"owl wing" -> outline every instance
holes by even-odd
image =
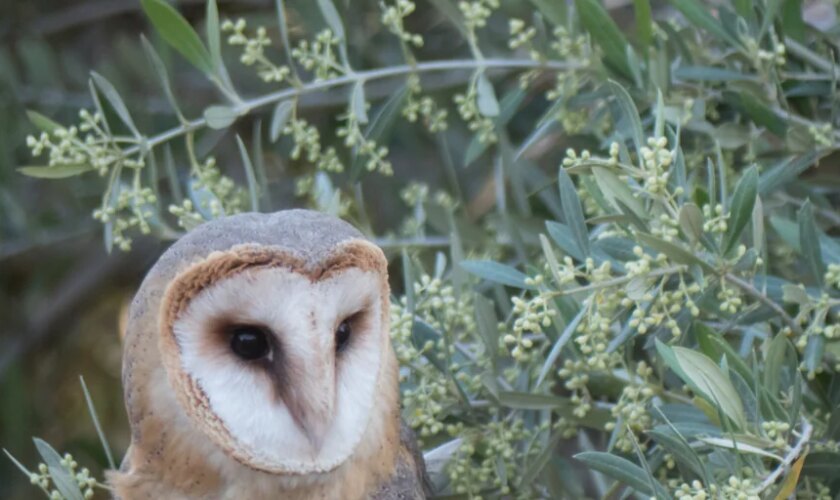
[[[415,435],[409,426],[401,421],[400,436],[400,447],[397,454],[395,469],[391,477],[382,483],[372,496],[370,500],[419,500],[424,499],[431,495],[430,481],[426,473],[425,464],[422,454],[417,446]]]

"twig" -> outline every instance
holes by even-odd
[[[583,68],[579,62],[549,61],[541,62],[524,59],[490,59],[478,60],[468,59],[421,62],[414,66],[402,65],[357,72],[329,79],[311,82],[299,88],[292,87],[244,101],[236,109],[239,115],[247,114],[255,109],[270,105],[281,101],[311,93],[358,82],[364,82],[417,73],[424,73],[446,71],[462,71],[480,69],[544,69],[558,71]],[[147,139],[140,145],[133,146],[123,150],[123,156],[131,156],[186,134],[200,129],[208,125],[203,116]]]
[[[547,295],[551,297],[563,296],[578,293],[591,291],[627,283],[638,277],[636,276],[623,276],[612,279],[598,282],[583,286],[548,292]],[[687,270],[689,266],[683,265],[679,265],[655,270],[644,276],[644,278],[651,278],[665,276],[678,272],[682,272]]]
[[[764,481],[760,484],[756,493],[760,493],[773,485],[780,475],[789,470],[791,465],[801,454],[805,446],[810,439],[814,427],[806,419],[802,419],[801,424],[801,434],[798,441],[787,453],[778,467],[764,479]]]
[[[749,283],[730,273],[726,273],[723,277],[725,280],[739,288],[750,296],[771,308],[791,329],[795,333],[799,335],[803,333],[798,323],[778,304],[762,293]]]

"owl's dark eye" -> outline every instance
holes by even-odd
[[[249,361],[258,359],[268,355],[270,347],[266,332],[263,328],[249,325],[234,326],[231,331],[231,349],[238,357]]]
[[[335,343],[337,352],[341,352],[345,348],[349,341],[351,334],[351,326],[349,320],[344,320],[338,327],[335,334]]]

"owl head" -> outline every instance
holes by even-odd
[[[162,410],[174,400],[183,422],[193,427],[192,435],[204,438],[243,465],[268,473],[305,474],[330,472],[351,457],[373,419],[380,389],[390,391],[394,383],[383,383],[383,377],[396,378],[396,373],[385,374],[386,368],[395,364],[389,340],[387,261],[379,248],[364,239],[356,229],[341,220],[311,211],[294,210],[268,214],[244,214],[208,223],[189,233],[166,251],[147,278],[131,311],[135,333],[130,325],[124,375],[129,412],[138,420],[150,407]],[[156,390],[142,389],[134,378],[140,373],[151,384],[155,373],[165,376],[165,386]],[[147,359],[147,349],[155,349],[160,364]],[[157,317],[153,328],[146,324],[149,317]],[[139,367],[132,358],[144,355]]]

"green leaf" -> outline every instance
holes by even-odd
[[[783,0],[782,5],[782,12],[780,16],[783,34],[801,43],[805,43],[808,30],[802,17],[803,6],[801,0]]]
[[[746,381],[752,384],[754,381],[753,373],[742,357],[738,354],[722,336],[705,324],[696,320],[692,325],[692,332],[698,339],[701,344],[706,343],[714,355],[713,360],[718,361],[724,356],[734,372],[738,373]]]
[[[615,97],[620,109],[630,128],[629,131],[621,131],[632,139],[637,152],[639,155],[644,144],[644,134],[638,110],[635,104],[629,94],[623,86],[612,80],[608,80],[606,84],[610,91]]]
[[[360,80],[353,85],[350,103],[350,109],[360,124],[368,124],[367,106],[364,88],[364,82]]]
[[[799,156],[787,158],[777,163],[771,167],[763,171],[759,179],[759,193],[763,196],[770,194],[794,180],[803,172],[815,164],[819,159],[823,153],[816,151],[810,151]]]
[[[664,254],[670,258],[674,263],[689,265],[698,265],[704,270],[710,273],[714,273],[714,268],[708,263],[699,257],[693,252],[686,249],[676,243],[668,242],[660,238],[644,233],[638,233],[637,237],[641,242],[655,250]]]
[[[235,122],[239,115],[236,109],[229,106],[221,105],[212,105],[205,109],[203,115],[207,123],[208,127],[218,130],[225,129]]]
[[[468,272],[474,275],[489,281],[521,289],[533,289],[533,286],[525,284],[526,275],[512,267],[493,261],[464,260],[459,265]]]
[[[758,125],[765,127],[777,136],[784,137],[787,131],[787,122],[774,113],[769,107],[751,93],[745,92],[723,91],[723,100],[748,115],[752,121]]]
[[[576,244],[584,257],[589,257],[591,254],[589,242],[589,233],[584,218],[580,200],[577,193],[575,186],[565,169],[561,166],[558,170],[558,182],[563,214],[566,223],[571,230]]]
[[[700,437],[700,441],[704,442],[713,446],[736,450],[739,452],[749,453],[771,458],[780,462],[783,460],[782,457],[770,452],[768,452],[758,446],[741,441],[736,440],[730,437]]]
[[[621,211],[621,204],[627,207],[637,216],[641,218],[645,218],[645,210],[638,198],[633,195],[626,182],[621,181],[613,171],[603,167],[592,167],[592,171],[595,178],[596,183],[606,199],[617,209]]]
[[[545,225],[550,237],[566,254],[581,262],[585,260],[585,256],[581,252],[579,246],[575,243],[575,239],[571,229],[567,225],[552,221],[546,221]]]
[[[181,122],[186,121],[182,113],[172,90],[167,70],[163,62],[153,47],[149,42],[144,35],[141,35],[141,43],[153,68],[158,76],[167,99]]]
[[[479,72],[477,79],[476,87],[477,97],[477,102],[478,108],[481,114],[487,117],[495,117],[499,115],[500,109],[498,101],[492,84],[486,76],[484,72]]]
[[[583,307],[570,322],[568,322],[561,334],[553,345],[545,360],[537,379],[536,386],[540,386],[547,376],[555,367],[555,363],[562,352],[563,348],[573,335],[575,331],[585,315],[588,309]]]
[[[686,441],[684,437],[678,433],[675,428],[669,432],[664,430],[657,430],[656,429],[645,432],[650,436],[661,446],[673,455],[676,460],[688,468],[698,476],[703,476],[705,471],[702,462],[696,453]]]
[[[605,62],[626,77],[632,77],[632,72],[629,66],[626,51],[629,44],[619,28],[598,0],[574,0],[582,24],[594,41],[603,51]]]
[[[278,103],[273,112],[269,131],[269,135],[272,142],[276,142],[282,133],[290,117],[295,106],[295,101],[290,99],[288,100],[284,100]]]
[[[91,165],[61,165],[57,166],[26,166],[16,169],[22,174],[30,177],[46,179],[61,179],[75,176],[92,170]]]
[[[770,341],[765,358],[765,366],[763,376],[764,387],[772,397],[778,397],[782,378],[782,372],[785,367],[785,359],[796,359],[795,349],[785,335],[778,334]],[[788,366],[788,368],[796,369],[795,363],[792,367]]]
[[[68,469],[61,465],[61,456],[46,442],[38,438],[33,438],[36,447],[43,461],[48,467],[52,482],[61,495],[64,500],[83,500],[83,496],[79,487],[75,479],[70,473]]]
[[[739,180],[735,188],[730,206],[730,215],[728,223],[728,228],[724,240],[724,254],[729,253],[735,246],[748,222],[751,220],[754,206],[756,202],[758,189],[758,174],[755,166],[751,166],[742,176]]]
[[[702,2],[695,0],[667,0],[675,7],[694,25],[706,31],[735,48],[740,46],[740,42],[730,33],[725,29],[721,23],[710,14],[710,10],[708,5]]]
[[[216,0],[208,0],[206,8],[206,33],[210,57],[217,71],[221,70],[224,66],[221,51],[220,31],[218,9]]]
[[[680,209],[678,218],[680,226],[684,234],[693,242],[698,242],[704,233],[703,226],[704,218],[702,212],[695,203],[685,203]]]
[[[318,5],[329,27],[339,40],[345,40],[345,34],[341,18],[334,4],[331,0],[317,0]]]
[[[820,243],[812,207],[810,200],[806,200],[798,212],[798,218],[800,251],[811,274],[818,285],[822,288],[825,270]]]
[[[684,381],[690,385],[694,391],[703,396],[716,406],[740,428],[746,427],[746,421],[741,400],[737,392],[726,374],[707,356],[687,348],[674,346],[671,350],[684,375]]]
[[[563,2],[559,2],[552,0],[530,0],[539,11],[552,25],[559,26],[566,24],[567,11],[566,6]]]
[[[28,118],[33,125],[40,130],[47,133],[51,133],[56,130],[63,129],[64,126],[37,112],[32,110],[27,110],[26,113]]]
[[[246,177],[249,191],[249,196],[251,204],[251,212],[259,212],[259,200],[258,187],[253,166],[244,143],[238,134],[236,138],[242,162],[246,173]]]
[[[651,45],[653,39],[653,25],[650,2],[649,0],[634,0],[634,5],[636,24],[636,32],[639,42],[645,50]]]
[[[213,74],[213,62],[211,56],[190,24],[177,10],[163,0],[141,0],[143,9],[149,19],[162,38],[194,66],[206,74]]]
[[[93,423],[110,468],[115,471],[117,467],[114,461],[110,446],[101,425],[89,391],[83,377],[80,375],[80,382],[83,392],[90,417]]]
[[[141,135],[136,127],[126,106],[122,98],[112,84],[106,79],[97,73],[92,71],[91,76],[95,84],[104,95],[106,99],[121,119],[134,135],[136,137],[140,139]]]
[[[678,66],[674,71],[674,78],[681,80],[697,81],[704,82],[719,82],[742,81],[752,81],[757,78],[753,75],[745,74],[731,69],[706,66],[686,66]]]
[[[840,473],[840,453],[831,451],[816,451],[809,454],[806,459],[803,469],[803,474],[807,476],[816,476],[826,478],[835,479]]]
[[[474,299],[474,305],[477,328],[485,345],[485,349],[491,359],[495,361],[499,345],[499,338],[500,334],[498,324],[498,320],[494,308],[493,302],[480,294],[475,294]]]
[[[642,468],[626,459],[609,453],[592,451],[577,453],[574,458],[584,463],[589,467],[604,474],[609,477],[625,484],[637,491],[648,496],[654,496],[658,499],[670,499],[671,497],[658,481],[654,483],[655,491],[651,491],[651,484],[647,479],[648,475]]]

